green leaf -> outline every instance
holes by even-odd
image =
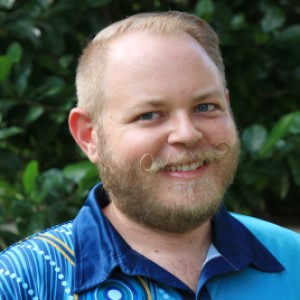
[[[55,112],[57,113],[53,113],[48,116],[55,122],[55,123],[60,124],[66,121],[67,117],[67,114],[63,112]]]
[[[255,124],[250,127],[246,128],[242,135],[242,140],[244,145],[246,149],[249,153],[253,154],[257,153],[265,142],[267,138],[268,134],[266,129],[263,125]]]
[[[3,198],[2,196],[10,190],[13,190],[13,188],[9,182],[8,181],[0,180],[0,203],[2,202]]]
[[[67,165],[63,170],[64,175],[68,178],[74,180],[78,185],[92,173],[92,175],[97,176],[98,173],[95,167],[89,160],[81,162]]]
[[[276,29],[281,28],[285,21],[285,15],[284,13],[279,7],[275,6],[269,6],[267,9],[267,11],[265,17],[263,18],[261,23],[263,31],[268,33],[273,31]]]
[[[300,111],[297,111],[283,116],[275,125],[271,131],[268,138],[263,146],[259,151],[259,155],[263,157],[269,154],[273,151],[277,143],[288,134],[291,130],[294,131],[294,124],[299,122]]]
[[[26,220],[26,227],[27,231],[31,233],[35,233],[40,231],[45,228],[45,217],[41,212],[37,214],[32,214],[30,219],[28,220]]]
[[[12,136],[14,136],[20,134],[24,132],[24,129],[22,128],[16,127],[15,126],[8,128],[0,129],[0,140],[3,140],[8,138]]]
[[[43,8],[44,9],[46,9],[49,5],[53,4],[51,1],[47,0],[38,0],[37,2],[39,6]]]
[[[277,33],[276,34],[274,40],[275,43],[286,43],[299,45],[300,39],[300,24],[296,24],[298,25],[292,25]]]
[[[284,174],[281,174],[280,185],[280,198],[282,199],[286,198],[287,195],[290,187],[290,180],[289,175],[286,171]]]
[[[231,21],[231,28],[234,30],[238,30],[244,28],[246,25],[245,19],[245,15],[243,13],[239,13],[241,14],[234,15]]]
[[[43,99],[49,97],[56,96],[62,92],[65,87],[65,83],[63,79],[62,79],[57,76],[47,78],[46,84],[40,87],[41,95],[40,93],[40,98]]]
[[[19,103],[16,101],[11,99],[1,98],[0,99],[0,112],[4,114],[5,113],[11,109],[12,108],[18,105]]]
[[[290,128],[289,132],[293,134],[300,134],[300,114],[296,114],[294,118],[294,120]]]
[[[195,11],[196,15],[204,19],[209,21],[212,18],[215,8],[214,4],[212,0],[199,0],[195,8]]]
[[[28,111],[24,117],[24,121],[28,124],[32,123],[38,119],[44,112],[44,108],[41,106],[38,105],[30,107]]]
[[[3,8],[10,9],[13,5],[15,1],[11,0],[0,0],[0,8]]]
[[[12,64],[10,59],[6,56],[1,55],[0,58],[0,82],[1,82],[7,79],[8,75],[9,76]]]
[[[64,194],[65,194],[68,189],[68,186],[70,183],[63,175],[62,171],[58,169],[50,169],[40,175],[38,179],[39,188],[35,195],[35,197],[31,199],[33,203],[37,204],[41,203],[47,199],[55,199],[60,197]]]
[[[22,53],[22,49],[19,43],[14,43],[10,45],[5,56],[3,55],[0,56],[0,82],[1,82],[7,79],[11,71],[12,64],[19,63]]]
[[[11,61],[13,63],[19,63],[22,55],[22,49],[20,44],[16,42],[12,44],[11,44],[8,49],[7,52],[7,56]]]
[[[6,28],[9,34],[13,36],[18,39],[29,41],[35,46],[37,46],[40,44],[40,40],[39,36],[36,36],[34,27],[31,20],[23,18],[21,18],[21,19],[14,22],[9,23]],[[31,51],[33,50],[32,48]]]
[[[65,55],[61,57],[58,62],[59,62],[60,67],[63,69],[68,69],[74,58],[72,55]]]
[[[16,89],[18,96],[19,96],[23,95],[27,88],[29,79],[32,72],[32,68],[31,64],[27,63],[20,65],[17,66],[17,67],[18,77],[17,81],[16,82]],[[21,68],[21,72],[18,72],[20,70]]]
[[[27,194],[32,194],[33,190],[34,191],[36,184],[36,179],[39,173],[39,165],[37,161],[34,160],[29,162],[25,169],[22,180],[23,180],[23,185],[24,189]]]
[[[255,32],[254,37],[256,43],[259,44],[263,44],[267,43],[270,39],[270,36],[267,34],[260,31],[256,31],[258,32]]]

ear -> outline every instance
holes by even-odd
[[[87,111],[77,107],[72,109],[69,115],[69,128],[72,135],[76,142],[82,150],[85,153],[92,163],[96,163],[98,158],[97,151],[97,137],[95,129],[93,123],[91,119],[86,112]]]

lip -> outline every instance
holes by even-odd
[[[204,163],[203,165],[194,170],[182,171],[178,171],[164,170],[160,172],[166,176],[176,179],[194,179],[202,177],[205,173],[209,167],[210,163]]]
[[[195,170],[204,165],[207,161],[205,159],[204,161],[200,161],[190,162],[185,164],[177,165],[168,165],[166,168],[167,171],[170,171],[174,172],[178,171],[179,172],[186,171],[190,171]]]

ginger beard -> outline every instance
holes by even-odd
[[[180,153],[178,160],[169,157],[168,161],[179,163],[181,162],[177,160],[187,161],[191,161],[195,156],[199,157],[203,156],[212,163],[216,165],[214,174],[210,176],[204,176],[198,179],[179,182],[162,183],[159,177],[160,169],[149,173],[141,164],[141,160],[135,162],[122,160],[108,147],[103,136],[99,134],[99,139],[98,152],[99,162],[97,166],[103,182],[103,185],[109,196],[111,201],[120,212],[131,220],[144,226],[158,231],[179,234],[187,232],[196,228],[210,219],[218,210],[221,204],[224,194],[233,181],[236,171],[239,158],[240,146],[238,137],[234,145],[229,146],[225,144],[229,148],[225,151],[220,151],[216,148],[199,150],[197,154],[191,151]],[[166,166],[167,162],[162,163],[158,158],[158,165],[162,164]]]

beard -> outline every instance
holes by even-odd
[[[233,181],[238,164],[240,147],[238,139],[235,144],[230,147],[224,143],[219,145],[226,145],[226,151],[221,151],[216,148],[206,149],[200,149],[193,151],[184,151],[171,160],[170,156],[167,160],[157,159],[150,159],[150,167],[143,167],[144,159],[147,155],[143,155],[139,161],[134,162],[121,160],[117,156],[106,144],[103,136],[99,137],[100,144],[98,156],[100,160],[97,165],[104,187],[108,194],[110,199],[119,211],[128,218],[137,223],[157,231],[179,234],[187,232],[200,226],[211,218],[218,210],[221,204],[226,191]],[[214,165],[215,170],[214,174],[203,176],[194,180],[167,182],[160,180],[159,174],[167,165],[182,164],[191,161],[201,160]]]

